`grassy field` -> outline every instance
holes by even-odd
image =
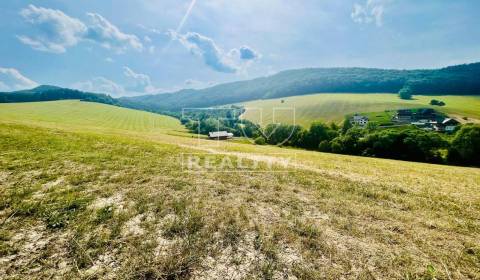
[[[275,114],[275,122],[293,123],[293,114],[288,110],[283,110],[280,108],[295,108],[295,123],[308,127],[310,123],[317,120],[339,122],[343,120],[345,115],[356,113],[381,113],[387,110],[394,110],[404,108],[432,107],[445,113],[453,115],[460,118],[466,116],[480,121],[480,96],[414,96],[414,100],[400,100],[396,94],[316,94],[312,95],[297,96],[278,99],[251,101],[243,104],[246,108],[252,108],[246,112],[243,117],[250,120],[264,124],[273,123],[273,108],[278,108]],[[445,102],[447,106],[441,107],[428,105],[431,99],[437,99]]]
[[[114,130],[137,132],[156,132],[168,130],[176,130],[183,131],[184,129],[178,120],[174,118],[156,114],[135,110],[131,110],[114,106],[88,102],[82,102],[77,100],[69,101],[40,102],[32,103],[14,103],[0,104],[0,119],[4,121],[19,122],[30,124],[38,124],[47,125],[53,128],[57,127],[83,128],[116,131]]]
[[[185,134],[181,136],[171,132],[182,131],[172,119],[164,117],[149,130],[143,125],[119,125],[113,121],[98,121],[118,109],[124,121],[145,114],[136,111],[89,103],[50,102],[46,103],[0,105],[0,279],[36,278],[91,279],[409,279],[480,279],[480,169],[455,167],[338,155],[236,143],[199,140]],[[248,164],[258,163],[258,169],[242,172],[185,172],[181,155],[191,153],[221,161],[228,158],[235,162],[241,159]],[[282,168],[281,161],[292,156],[296,158],[292,164]],[[13,112],[22,106],[29,106],[28,115]],[[84,111],[78,110],[75,123],[70,114],[81,105]],[[268,162],[274,162],[274,170],[268,167]]]

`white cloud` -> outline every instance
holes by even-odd
[[[81,39],[87,31],[87,26],[79,20],[68,16],[61,11],[39,7],[32,5],[30,5],[19,13],[25,20],[31,24],[36,25],[38,34],[34,36],[18,36],[19,40],[23,43],[28,45],[37,50],[55,53],[64,53],[68,47],[76,45]]]
[[[118,53],[122,53],[129,49],[143,51],[143,46],[139,39],[134,35],[124,33],[102,16],[94,13],[88,13],[89,23],[87,24],[78,19],[69,16],[62,12],[63,11],[29,5],[26,9],[21,10],[20,14],[26,21],[34,26],[35,35],[22,35],[16,36],[20,41],[36,50],[54,53],[62,53],[66,52],[67,48],[72,47],[84,40],[88,40],[93,41],[108,49],[113,49]]]
[[[73,88],[84,91],[89,92],[108,94],[116,97],[125,95],[125,89],[121,86],[114,82],[103,77],[96,77],[86,81],[76,83],[72,85],[72,89]]]
[[[27,89],[31,89],[39,85],[37,83],[22,75],[17,69],[11,68],[0,68],[0,91],[13,91]]]
[[[143,46],[137,36],[131,34],[127,34],[122,32],[114,25],[102,16],[98,14],[94,13],[87,13],[90,23],[89,21],[88,31],[85,38],[96,42],[108,49],[112,49],[120,53],[130,49],[141,51],[143,50]]]
[[[179,34],[171,29],[168,34],[173,40],[177,40],[194,55],[200,57],[208,67],[218,72],[229,73],[236,73],[240,70],[244,69],[250,65],[250,63],[243,63],[246,61],[253,61],[261,56],[253,49],[247,46],[243,46],[239,49],[234,48],[227,52],[225,52],[210,38],[195,32],[189,32],[185,34]]]
[[[229,73],[236,73],[238,69],[236,65],[230,60],[229,56],[225,54],[223,50],[217,46],[215,42],[210,38],[194,32],[189,32],[185,34],[179,34],[174,31],[170,31],[169,33],[172,38],[178,40],[186,48],[193,54],[203,59],[204,63],[212,69],[218,72]]]
[[[254,60],[260,58],[260,54],[258,52],[251,48],[247,46],[243,46],[239,49],[240,59],[245,60]]]
[[[364,24],[375,23],[379,27],[383,26],[384,7],[386,0],[368,0],[363,6],[357,3],[353,5],[353,10],[351,14],[352,20],[357,23],[366,23]]]
[[[144,93],[153,94],[161,92],[163,90],[153,86],[149,75],[134,72],[133,70],[126,66],[122,69],[124,69],[124,75],[128,80],[128,86],[126,87],[128,91],[131,91],[139,93]]]

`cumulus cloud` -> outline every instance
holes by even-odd
[[[89,22],[88,31],[85,37],[87,39],[89,39],[100,44],[104,47],[108,49],[112,49],[118,52],[123,52],[129,49],[133,49],[139,51],[143,51],[143,46],[137,36],[131,34],[127,34],[122,32],[114,25],[102,16],[98,14],[94,13],[86,13],[89,18]]]
[[[11,68],[0,68],[0,91],[13,91],[27,89],[31,89],[39,85],[37,83],[22,75],[17,69]]]
[[[39,33],[34,36],[18,36],[19,40],[23,43],[28,45],[37,50],[55,53],[62,53],[66,51],[66,48],[76,45],[88,30],[84,23],[77,19],[68,16],[59,10],[48,9],[31,5],[30,5],[19,13],[28,23],[38,26],[37,31]]]
[[[123,69],[123,74],[127,81],[122,83],[117,83],[104,77],[97,77],[84,81],[75,83],[70,87],[80,90],[89,92],[109,94],[115,97],[126,96],[133,96],[147,94],[156,94],[166,91],[153,85],[149,76],[145,74],[135,72],[130,68],[125,66]]]
[[[98,93],[102,93],[111,95],[116,97],[125,95],[125,89],[121,86],[114,82],[103,77],[96,77],[86,81],[76,83],[72,85],[72,89],[73,88],[84,91]]]
[[[161,92],[162,90],[153,86],[149,75],[134,72],[133,70],[126,66],[122,69],[124,69],[124,76],[127,78],[128,82],[128,86],[125,88],[129,91],[133,91],[133,92],[153,94]]]
[[[247,46],[243,46],[239,49],[240,59],[245,60],[254,60],[258,58],[260,58],[260,54],[253,49]]]
[[[185,34],[179,34],[174,31],[170,31],[170,36],[178,41],[193,54],[203,59],[204,63],[212,69],[219,72],[228,73],[235,73],[238,69],[234,64],[224,52],[223,50],[218,47],[214,41],[210,38],[194,32],[189,32]]]
[[[35,34],[30,36],[24,35],[17,36],[20,41],[36,50],[54,53],[62,53],[66,52],[67,48],[72,47],[84,40],[88,40],[93,41],[108,49],[112,49],[119,53],[131,49],[139,51],[143,51],[143,46],[139,39],[134,35],[121,32],[118,28],[99,14],[92,13],[88,13],[89,23],[87,24],[78,19],[69,16],[62,12],[63,11],[29,5],[26,9],[21,10],[20,15],[29,23],[35,26]]]
[[[258,53],[250,47],[244,46],[239,49],[234,48],[227,52],[226,52],[215,43],[214,40],[198,33],[193,32],[189,32],[185,34],[179,34],[171,29],[168,34],[173,40],[177,40],[187,49],[193,54],[201,58],[207,66],[218,72],[229,73],[237,73],[242,67],[240,60],[253,60],[260,57]]]
[[[353,10],[351,14],[352,20],[357,23],[366,23],[364,24],[375,23],[379,27],[383,25],[383,21],[384,11],[385,0],[368,0],[363,6],[357,3],[353,5]]]

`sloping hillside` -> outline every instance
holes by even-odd
[[[474,96],[428,96],[416,95],[414,99],[410,100],[403,100],[392,94],[316,94],[312,95],[307,95],[273,99],[252,101],[241,104],[246,108],[246,113],[241,117],[257,123],[268,124],[274,122],[273,118],[275,113],[275,122],[289,123],[291,124],[295,123],[307,127],[314,121],[334,122],[338,123],[342,122],[347,114],[360,113],[378,113],[375,115],[381,115],[386,110],[393,110],[405,108],[423,108],[430,107],[450,115],[461,121],[476,122],[480,121],[480,95]],[[445,102],[446,106],[432,106],[429,104],[432,99],[437,99]],[[286,110],[291,108],[295,110],[295,119],[292,118],[292,111]],[[467,117],[467,120],[463,120],[462,117]]]
[[[396,93],[406,85],[410,86],[415,94],[443,94],[468,95],[480,93],[480,63],[455,66],[434,70],[393,70],[358,68],[314,68],[284,71],[272,76],[245,81],[223,84],[200,90],[184,90],[174,93],[125,98],[120,99],[121,105],[142,109],[157,111],[178,111],[183,108],[200,107],[206,107],[255,100],[319,93]]]
[[[315,279],[479,279],[480,235],[480,169],[455,167],[347,156],[226,142],[216,142],[164,134],[166,130],[143,130],[141,125],[130,125],[129,118],[114,118],[107,110],[121,110],[123,116],[133,111],[95,104],[97,112],[91,110],[92,103],[76,103],[67,110],[60,109],[66,102],[25,104],[34,115],[15,113],[18,107],[1,105],[0,121],[0,278],[50,278],[54,275],[61,278],[158,279],[278,279],[282,278]],[[231,162],[258,167],[249,171],[235,168],[226,172],[210,172],[186,170],[182,159],[185,154],[195,154],[213,164],[229,158]],[[78,109],[73,115],[88,119],[84,123],[72,122],[72,111]],[[296,161],[284,166],[281,161],[293,157]],[[50,110],[40,109],[47,104]],[[161,121],[160,126],[171,127]],[[115,129],[120,121],[122,129]]]
[[[52,127],[75,129],[81,129],[90,128],[100,130],[114,130],[134,132],[156,132],[164,130],[171,130],[184,131],[184,127],[180,124],[179,120],[167,116],[103,104],[91,102],[84,102],[76,100],[22,103],[16,103],[0,104],[0,120],[18,123],[49,125],[47,126]]]

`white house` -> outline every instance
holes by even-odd
[[[351,121],[352,124],[355,124],[360,126],[364,126],[368,123],[369,119],[367,117],[359,115],[354,115]]]
[[[441,132],[447,132],[449,133],[454,132],[456,128],[459,124],[459,122],[454,119],[450,118],[446,118],[441,122],[437,124],[434,125],[435,130]]]
[[[459,122],[453,119],[449,118],[446,118],[442,123],[444,127],[445,132],[453,132],[456,128],[458,126]]]
[[[209,132],[209,139],[224,140],[233,138],[233,134],[226,131],[218,131],[216,132]]]

